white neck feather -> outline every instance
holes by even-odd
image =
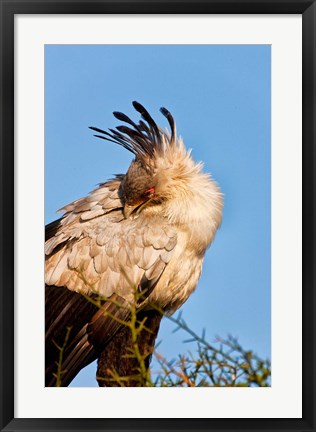
[[[202,172],[202,163],[196,164],[190,156],[190,151],[186,152],[184,145],[180,137],[176,144],[170,148],[166,147],[163,156],[156,159],[157,176],[159,176],[158,184],[163,185],[160,193],[167,198],[162,208],[162,210],[167,218],[179,228],[186,230],[190,238],[190,242],[196,249],[204,253],[206,249],[211,243],[220,224],[222,219],[223,196],[217,184],[209,175]]]

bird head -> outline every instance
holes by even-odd
[[[217,229],[221,216],[222,201],[221,194],[215,182],[210,179],[209,175],[202,172],[202,164],[194,162],[190,155],[190,151],[186,150],[181,138],[176,136],[176,128],[174,120],[167,108],[160,108],[161,113],[167,118],[170,127],[170,131],[159,128],[146,109],[139,103],[134,101],[133,106],[141,115],[141,119],[137,124],[122,112],[113,112],[114,116],[128,125],[119,125],[115,128],[107,131],[94,127],[90,128],[98,133],[97,137],[116,143],[133,153],[135,157],[121,183],[121,194],[123,198],[124,206],[123,211],[125,218],[136,217],[143,211],[161,212],[173,222],[184,223],[197,222],[200,218],[199,212],[213,220],[215,215]]]
[[[121,185],[125,203],[124,208],[124,215],[127,219],[133,212],[138,213],[142,210],[144,206],[148,205],[151,200],[157,199],[156,190],[157,180],[153,171],[145,165],[138,159],[132,162]]]
[[[108,131],[93,127],[89,128],[99,133],[97,137],[114,142],[122,146],[134,154],[135,158],[132,162],[122,182],[121,188],[124,201],[124,216],[127,218],[139,214],[145,206],[149,205],[153,206],[162,203],[166,198],[166,193],[164,193],[168,188],[168,176],[163,175],[163,165],[165,165],[167,152],[175,145],[175,123],[173,118],[169,111],[165,108],[159,109],[168,120],[171,130],[171,134],[159,128],[146,109],[139,103],[134,101],[133,106],[142,115],[142,120],[137,124],[124,114],[116,111],[113,113],[116,118],[128,124],[130,126],[122,125]]]

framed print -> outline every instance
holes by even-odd
[[[314,260],[313,213],[314,198],[315,2],[206,2],[43,2],[1,2],[2,109],[1,256],[1,430],[124,430],[315,429],[314,364],[315,337],[313,316]],[[54,215],[58,208],[65,208],[62,217]],[[126,286],[127,279],[138,297]],[[46,224],[45,260],[43,251]]]

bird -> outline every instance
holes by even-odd
[[[132,316],[136,317],[138,351],[144,363],[144,369],[148,371],[161,320],[165,314],[171,315],[180,308],[194,291],[200,277],[205,253],[213,240],[222,220],[223,195],[218,185],[211,175],[204,172],[202,162],[196,163],[176,130],[176,123],[171,113],[164,107],[160,108],[161,114],[167,119],[169,128],[159,127],[144,106],[135,100],[132,104],[140,119],[137,123],[122,112],[114,111],[113,116],[122,123],[114,129],[104,130],[94,126],[90,127],[96,137],[116,144],[131,152],[133,158],[126,173],[116,175],[111,179],[100,184],[87,196],[76,200],[62,208],[63,216],[47,225],[45,231],[45,387],[68,386],[81,369],[97,359],[97,382],[100,387],[123,386],[141,386],[145,383],[139,379],[139,361],[133,353],[135,338],[129,324]]]

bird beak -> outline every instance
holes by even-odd
[[[125,203],[123,210],[123,212],[125,219],[128,219],[132,213],[139,205],[139,204],[133,206],[126,204]]]

